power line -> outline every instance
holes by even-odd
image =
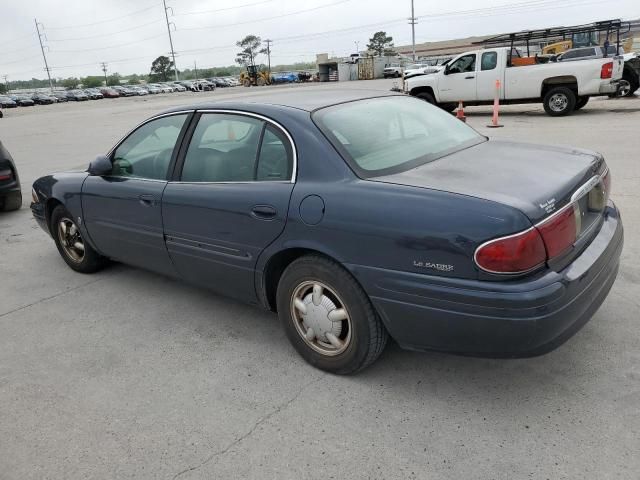
[[[47,27],[51,30],[65,30],[69,29],[89,27],[106,23],[108,23],[127,18],[133,15],[147,11],[157,7],[158,3],[157,2],[147,7],[131,12],[127,14],[112,18],[91,23],[76,25],[61,26]]]
[[[76,41],[80,41],[97,38],[111,36],[130,31],[139,29],[151,25],[161,22],[161,18],[153,21],[136,26],[114,32],[83,37],[70,38],[52,39],[47,40],[50,42],[59,42]]]
[[[157,35],[146,37],[142,39],[120,44],[106,46],[104,47],[98,47],[86,49],[74,50],[53,50],[57,53],[72,53],[91,52],[99,50],[103,50],[116,48],[123,47],[138,43],[142,43],[148,40],[159,38],[164,36],[164,34],[157,34]]]
[[[182,27],[181,30],[198,30],[207,29],[222,28],[242,25],[261,22],[296,15],[334,6],[352,1],[353,0],[338,0],[340,1],[305,9],[269,17],[262,17],[261,19],[238,22],[227,24],[205,26],[187,27]]]
[[[262,0],[257,2],[229,7],[217,9],[197,11],[187,12],[181,13],[177,13],[176,16],[199,15],[199,14],[212,13],[233,10],[269,3],[270,3],[276,0]]]

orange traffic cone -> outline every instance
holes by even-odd
[[[460,99],[456,113],[456,118],[460,119],[461,121],[466,122],[466,117],[464,113],[463,104],[463,103]]]

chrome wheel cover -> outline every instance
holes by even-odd
[[[349,347],[352,336],[352,324],[349,313],[344,303],[333,289],[318,281],[306,281],[299,284],[294,290],[290,304],[291,316],[297,332],[307,345],[315,351],[326,356],[335,356],[341,354]]]
[[[73,221],[66,217],[64,217],[59,220],[57,227],[58,238],[63,251],[68,258],[75,263],[80,263],[84,260],[85,250],[84,242],[77,227]]]
[[[549,102],[549,107],[552,111],[557,112],[562,112],[567,109],[568,103],[568,98],[566,94],[562,93],[557,93],[552,95]]]

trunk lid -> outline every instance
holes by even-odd
[[[573,148],[530,144],[499,140],[490,140],[407,171],[390,175],[372,178],[371,180],[451,192],[489,200],[513,207],[524,213],[534,224],[539,222],[569,203],[573,194],[601,170],[604,164],[602,156],[594,152]]]

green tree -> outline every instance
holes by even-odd
[[[81,84],[82,82],[83,87],[88,88],[93,88],[100,87],[102,86],[104,81],[104,77],[100,76],[88,76],[83,78]]]
[[[0,94],[3,94],[7,92],[7,88],[5,84],[4,83],[0,83]]]
[[[75,89],[80,82],[81,81],[77,78],[73,77],[69,77],[69,78],[62,80],[62,86],[66,88],[67,89]]]
[[[261,44],[261,38],[258,36],[252,35],[248,35],[244,38],[235,44],[242,49],[236,56],[236,63],[246,66],[255,66],[255,59],[258,54],[263,52],[260,50]]]
[[[174,66],[173,62],[169,58],[165,56],[159,56],[152,62],[151,69],[149,77],[152,81],[168,81]]]
[[[118,73],[114,73],[110,75],[107,78],[106,82],[108,86],[112,86],[119,85],[121,77]]]
[[[367,45],[368,50],[372,51],[379,56],[382,56],[386,54],[392,54],[396,53],[391,50],[393,46],[393,39],[391,36],[387,36],[386,32],[382,31],[374,33],[373,37],[369,39],[369,43]]]

